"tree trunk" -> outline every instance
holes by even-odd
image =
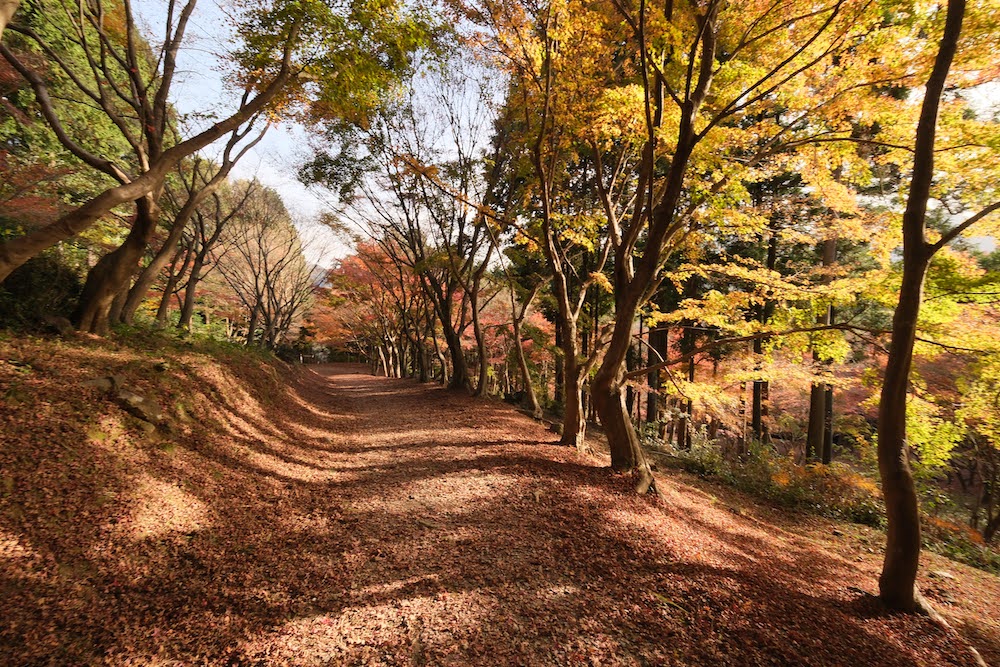
[[[196,300],[197,286],[200,282],[201,278],[201,274],[204,264],[205,259],[200,252],[194,260],[188,280],[187,285],[185,286],[183,303],[177,326],[178,329],[183,329],[190,330]]]
[[[616,322],[604,359],[591,382],[591,394],[594,406],[606,433],[610,451],[612,469],[616,471],[636,473],[639,478],[636,487],[637,492],[644,493],[652,488],[654,483],[651,470],[641,447],[625,405],[624,392],[625,359],[631,344],[631,325],[637,312],[640,293],[635,284],[623,286],[625,293],[616,299]]]
[[[176,218],[171,228],[167,238],[156,254],[149,263],[140,273],[128,295],[123,308],[120,320],[129,325],[134,321],[135,313],[159,275],[166,266],[174,252],[186,225],[187,219],[183,220]]]
[[[479,310],[479,283],[476,279],[470,296],[474,337],[476,342],[478,363],[478,377],[473,396],[479,397],[487,395],[488,391],[489,363],[486,347],[485,334],[482,327]]]
[[[661,440],[664,434],[664,425],[662,421],[662,399],[659,393],[661,386],[660,371],[653,371],[648,374],[647,381],[650,388],[647,398],[647,405],[646,410],[648,422],[654,422],[659,424],[658,431]],[[668,354],[669,332],[667,328],[661,327],[650,332],[649,337],[648,366],[652,366],[666,359]]]
[[[468,373],[468,368],[461,344],[460,336],[449,326],[443,326],[443,331],[452,367],[452,374],[448,386],[451,389],[469,390],[470,385],[470,379]]]
[[[121,322],[121,318],[129,292],[128,278],[125,284],[119,292],[115,295],[113,300],[109,309],[108,319],[110,323]]]
[[[759,442],[763,443],[767,441],[768,437],[765,419],[767,414],[768,384],[767,380],[755,379],[753,385],[751,426],[754,439]],[[759,337],[753,341],[753,351],[757,359],[757,370],[761,371],[760,358],[763,354],[763,341]]]
[[[586,424],[583,402],[583,390],[578,363],[575,357],[565,357],[568,362],[564,366],[564,396],[563,431],[560,444],[576,448],[581,454],[590,452],[585,440]]]
[[[252,309],[251,316],[248,323],[246,338],[246,346],[252,346],[256,337],[256,331],[260,317],[260,305],[256,303]]]
[[[927,260],[911,250],[911,261],[904,260],[903,278],[899,300],[893,319],[893,330],[879,410],[878,435],[878,458],[888,522],[886,553],[880,583],[880,596],[891,608],[913,611],[917,608],[917,594],[915,585],[921,542],[917,494],[908,459],[908,446],[906,442],[906,403],[915,333]]]
[[[826,465],[832,463],[833,451],[833,390],[832,386],[828,384],[825,388],[824,393],[824,415],[823,424],[824,428],[823,437],[823,444],[821,458],[821,462]]]
[[[821,454],[824,429],[825,401],[825,388],[823,384],[813,383],[810,388],[810,396],[806,448],[806,461],[810,462],[818,460]]]
[[[832,413],[832,387],[824,382],[815,382],[811,385],[809,418],[807,433],[806,456],[807,460],[819,460],[825,463],[829,463],[832,456],[832,432],[829,437],[831,447],[827,447],[828,434],[827,417],[828,412]],[[832,266],[836,259],[836,239],[830,238],[824,241],[822,246],[821,265],[825,267]],[[833,307],[828,304],[822,316],[818,317],[817,324],[822,325],[830,325],[833,321]],[[818,354],[813,352],[813,361],[818,364],[820,360]],[[823,283],[829,283],[832,278],[828,276],[824,279]],[[829,425],[832,429],[832,418]],[[828,396],[830,400],[829,406],[827,402]]]
[[[136,218],[124,243],[114,251],[102,257],[89,273],[73,319],[81,331],[102,335],[108,332],[110,308],[115,297],[126,285],[144,252],[157,223],[159,211],[154,195],[149,195],[137,201]]]
[[[769,381],[765,379],[756,379],[753,385],[753,414],[752,425],[754,436],[759,442],[766,443],[770,441],[767,419],[769,410]],[[777,215],[772,215],[769,224],[768,250],[765,265],[768,270],[775,271],[777,263],[777,253],[778,239],[781,226]],[[773,315],[776,305],[773,300],[767,300],[760,309],[758,321],[766,326]],[[764,342],[763,338],[756,338],[753,347],[757,362],[757,368],[761,369],[762,365],[763,347]]]
[[[934,170],[934,144],[940,99],[957,46],[965,11],[965,0],[949,0],[945,26],[939,49],[926,89],[916,133],[913,170],[906,208],[903,215],[903,272],[898,304],[893,317],[893,327],[879,410],[878,435],[878,461],[887,515],[887,542],[882,573],[879,580],[880,597],[889,608],[906,611],[929,610],[915,587],[921,546],[918,499],[909,463],[906,436],[906,403],[912,357],[925,274],[934,250],[925,240],[926,212]]]
[[[532,412],[532,416],[536,419],[542,418],[542,409],[539,403],[531,378],[521,339],[521,327],[524,312],[523,310],[520,317],[515,315],[513,319],[513,334],[515,351],[519,369],[525,394]]]

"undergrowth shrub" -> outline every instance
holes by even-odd
[[[770,446],[757,442],[750,443],[746,457],[732,460],[724,458],[717,444],[710,440],[704,432],[693,433],[690,450],[673,452],[676,461],[682,468],[699,475],[716,478],[729,485],[780,505],[879,528],[884,524],[884,511],[877,483],[847,465],[837,462],[827,465],[797,465],[791,457],[778,454]]]
[[[988,546],[979,532],[967,525],[939,517],[923,515],[922,520],[922,534],[924,547],[935,552],[971,566],[995,573],[1000,575],[1000,553]]]
[[[829,517],[879,528],[885,526],[885,510],[876,480],[862,473],[847,463],[836,461],[828,465],[812,464],[803,466],[796,464],[792,457],[778,454],[769,446],[754,441],[749,444],[746,456],[736,459],[724,457],[719,443],[711,441],[703,430],[693,433],[690,450],[678,451],[660,443],[656,448],[670,455],[671,464],[698,475],[716,480],[779,505]],[[957,512],[951,500],[939,492],[931,495],[925,485],[922,489],[922,531],[924,548],[974,567],[1000,574],[1000,552],[986,544],[979,532],[962,523],[936,515],[949,510]]]

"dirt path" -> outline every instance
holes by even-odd
[[[874,589],[877,556],[827,548],[786,522],[759,517],[676,480],[663,479],[663,501],[636,497],[597,460],[582,460],[572,451],[554,446],[555,436],[504,404],[477,400],[415,382],[372,377],[346,365],[328,365],[303,375],[290,399],[268,410],[236,395],[217,407],[217,441],[207,445],[198,434],[133,464],[126,479],[104,481],[123,495],[134,491],[128,515],[59,548],[66,555],[56,569],[26,544],[0,543],[7,609],[18,614],[0,633],[0,658],[44,664],[39,655],[56,656],[51,664],[217,664],[278,665],[973,665],[963,641],[946,635],[923,619],[883,615],[867,592]],[[997,629],[987,621],[976,629],[991,642]]]

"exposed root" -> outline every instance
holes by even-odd
[[[951,631],[953,630],[944,618],[919,591],[915,591],[914,594],[915,613],[927,616],[938,625],[944,629]]]
[[[958,633],[918,590],[914,590],[914,595],[915,613],[927,616],[931,620],[942,629],[956,637],[961,637]],[[977,664],[981,667],[989,667],[978,651],[978,650],[970,644],[966,644],[968,648]]]
[[[644,495],[648,493],[652,494],[657,497],[662,497],[656,485],[655,478],[649,468],[645,467],[639,471],[639,478],[635,487],[635,492],[639,495]]]

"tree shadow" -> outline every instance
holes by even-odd
[[[295,396],[251,420],[268,422],[212,442],[214,424],[205,422],[171,439],[137,446],[130,462],[77,430],[69,435],[81,443],[72,456],[34,436],[4,450],[5,476],[10,462],[22,515],[3,514],[0,592],[9,611],[0,622],[0,662],[7,664],[120,664],[155,660],[225,664],[564,664],[589,661],[610,664],[930,665],[926,655],[906,647],[907,633],[920,628],[922,647],[935,646],[934,664],[966,664],[952,640],[918,621],[858,613],[857,597],[844,587],[815,585],[850,576],[850,564],[821,552],[792,545],[780,555],[761,529],[717,506],[663,505],[631,495],[630,484],[568,450],[547,443],[551,434],[506,406],[492,406],[413,383],[332,372],[297,383]],[[297,437],[295,427],[328,431],[331,436]],[[480,442],[467,439],[484,421],[490,425]],[[411,410],[394,422],[387,415],[403,403]],[[64,423],[82,406],[68,401]],[[224,399],[219,409],[240,409]]]

